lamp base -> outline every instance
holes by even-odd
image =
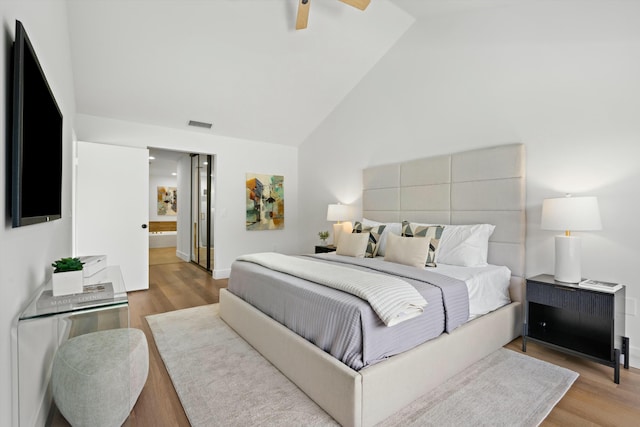
[[[556,281],[568,283],[577,283],[581,281],[581,242],[579,237],[573,236],[555,236],[555,273],[554,277]]]
[[[351,233],[352,231],[352,223],[349,221],[344,221],[344,222],[333,224],[333,246],[337,247],[339,242],[340,235],[343,233]]]

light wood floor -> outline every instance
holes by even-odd
[[[181,263],[185,261],[180,258],[176,256],[176,247],[167,247],[163,248],[149,248],[149,265],[152,266],[156,265],[165,264]]]
[[[141,329],[146,335],[149,345],[149,375],[145,386],[128,420],[128,426],[190,426],[187,418],[157,349],[145,316],[218,302],[219,290],[227,286],[227,280],[214,280],[209,273],[194,265],[181,260],[179,262],[168,264],[149,265],[149,290],[129,293],[130,327]]]
[[[555,351],[538,344],[528,342],[526,354],[533,357],[564,367],[579,373],[579,377],[562,399],[541,425],[550,426],[640,426],[640,369],[630,368],[629,370],[621,369],[620,384],[613,383],[613,368]],[[522,339],[518,338],[504,347],[517,351],[521,351],[522,345]]]
[[[184,260],[176,256],[176,247],[166,247],[164,248],[149,248],[149,265],[170,264],[172,263],[185,262]],[[207,248],[199,248],[199,255],[202,267],[206,268],[206,258]],[[210,254],[211,270],[213,270],[214,248],[210,248]]]
[[[219,290],[227,285],[227,280],[214,280],[207,272],[189,263],[180,262],[150,266],[150,290],[129,293],[131,326],[143,330],[147,336],[150,352],[150,364],[148,380],[126,424],[130,426],[189,426],[188,421],[162,361],[156,349],[152,334],[144,317],[147,315],[218,302]],[[569,391],[552,411],[542,426],[640,426],[640,369],[621,370],[621,381],[618,386],[612,381],[613,369],[605,366],[564,354],[530,342],[527,347],[527,355],[579,372],[580,376]],[[504,347],[521,352],[521,339],[519,338]]]

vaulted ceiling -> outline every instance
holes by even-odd
[[[186,123],[191,120],[213,123],[212,134],[297,146],[311,133],[405,32],[414,23],[414,18],[390,0],[373,0],[364,12],[336,0],[313,0],[308,29],[295,31],[297,0],[68,0],[69,22],[77,113],[189,130]]]

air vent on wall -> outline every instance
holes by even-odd
[[[212,123],[201,122],[199,121],[190,120],[188,123],[189,126],[198,127],[209,129],[211,129],[212,125]]]

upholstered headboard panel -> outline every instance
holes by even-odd
[[[439,224],[464,224],[487,223],[497,226],[490,239],[488,260],[491,264],[508,266],[514,276],[524,277],[525,268],[525,152],[523,144],[512,144],[457,153],[368,168],[363,171],[363,216],[369,219],[382,222],[400,222],[404,220],[415,222]]]

